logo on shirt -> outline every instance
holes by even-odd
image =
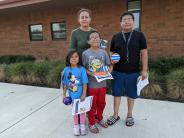
[[[77,90],[77,85],[79,82],[76,77],[77,76],[73,75],[70,71],[69,73],[69,77],[68,75],[69,83],[69,90],[71,90],[73,92],[77,92],[78,88]]]
[[[89,60],[89,70],[93,72],[98,72],[102,71],[103,63],[103,57],[99,58],[95,57],[90,57]]]

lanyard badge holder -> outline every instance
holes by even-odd
[[[130,42],[132,35],[133,31],[132,31],[129,36],[128,39],[128,41],[126,41],[126,38],[124,32],[122,32],[124,41],[125,41],[126,47],[126,61],[128,64],[129,60],[129,51],[128,46]]]

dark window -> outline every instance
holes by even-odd
[[[41,24],[36,24],[34,25],[29,25],[29,30],[30,40],[33,41],[42,41],[43,39],[43,28]]]
[[[141,16],[141,0],[128,0],[127,6],[128,10],[128,11],[132,12],[135,18],[134,23],[134,29],[136,30],[140,30],[141,26],[140,27],[141,20],[140,22]]]
[[[66,22],[54,22],[56,23],[51,23],[52,36],[52,40],[66,40]]]

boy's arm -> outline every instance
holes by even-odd
[[[111,64],[110,63],[108,72],[111,73],[113,70],[113,64]]]
[[[141,49],[141,53],[142,67],[142,73],[141,71],[142,80],[143,80],[148,77],[148,56],[147,49],[143,49],[142,51]]]
[[[88,75],[93,77],[94,75],[94,73],[86,69],[86,71]]]

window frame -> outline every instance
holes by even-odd
[[[29,31],[30,42],[31,41],[43,41],[43,24],[39,23],[37,24],[30,24],[28,25]],[[33,25],[41,25],[42,29],[42,31],[40,32],[32,32],[31,27],[31,26],[35,26]],[[32,34],[40,34],[41,33],[42,34],[42,38],[40,39],[34,39],[32,38]]]
[[[142,8],[142,0],[127,0],[127,11],[131,12],[132,13],[139,13],[139,29],[137,29],[141,31],[141,22]],[[133,1],[140,1],[140,10],[129,10],[128,7],[128,3]],[[134,24],[135,22],[135,21],[134,19]],[[135,17],[133,18],[135,19]]]
[[[63,22],[52,22],[50,23],[51,29],[51,36],[53,41],[66,40],[67,40],[67,32],[66,25],[66,21],[61,21]],[[53,28],[53,24],[59,24],[60,23],[64,23],[65,25],[65,30],[58,31],[54,31]],[[61,33],[65,32],[65,38],[54,38],[54,33],[56,32],[60,32]]]

